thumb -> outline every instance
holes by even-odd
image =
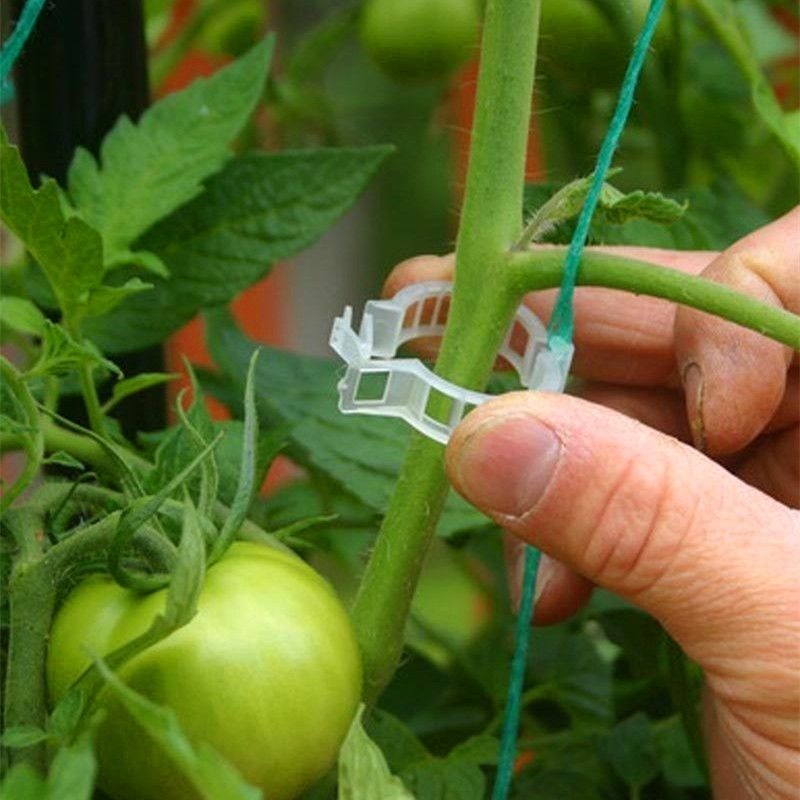
[[[561,395],[528,392],[507,394],[473,411],[458,428],[447,450],[447,468],[455,489],[510,532],[546,552],[589,580],[618,593],[656,617],[695,659],[708,668],[741,649],[763,648],[765,631],[784,629],[791,604],[798,601],[792,565],[798,562],[797,519],[792,511],[743,483],[698,452],[627,417],[579,399]]]

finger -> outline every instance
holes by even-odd
[[[683,394],[669,389],[661,388],[634,387],[603,383],[586,383],[578,386],[572,394],[623,414],[661,432],[683,441],[690,441],[690,432],[686,419]]]
[[[662,386],[675,384],[675,370],[673,332],[676,307],[672,302],[657,298],[597,287],[578,287],[574,295],[575,355],[572,367],[575,374],[590,380],[638,386]],[[640,247],[600,247],[596,250],[660,265],[692,274],[699,274],[717,254],[706,251],[680,251]],[[549,321],[558,290],[528,294],[525,303],[545,322]]]
[[[791,508],[800,508],[800,426],[795,426],[764,437],[749,451],[746,457],[736,468],[736,474],[743,480]]]
[[[595,585],[561,563],[551,558],[545,554],[541,554],[536,576],[534,603],[534,620],[537,625],[547,625],[559,622],[573,615],[585,605]],[[512,606],[516,612],[519,607],[525,568],[525,543],[517,537],[506,535],[504,539],[504,548],[511,595]]]
[[[737,652],[763,652],[768,631],[770,658],[784,657],[792,639],[786,629],[787,597],[800,602],[792,570],[800,554],[793,512],[741,482],[698,452],[616,413],[568,396],[525,392],[506,395],[473,411],[459,426],[447,450],[447,470],[457,490],[506,529],[547,553],[590,581],[621,594],[658,618],[693,658],[708,669],[724,672]],[[787,634],[784,642],[772,635]]]
[[[793,356],[790,349],[757,333],[693,309],[681,308],[676,315],[675,340],[677,359],[686,393],[688,415],[697,447],[711,454],[719,455],[732,453],[743,448],[765,428],[778,409],[785,392],[787,368]],[[709,265],[703,276],[774,305],[786,308],[796,313],[800,310],[800,206],[780,219],[740,241]]]
[[[575,341],[576,349],[573,371],[586,379],[635,385],[663,385],[676,383],[673,342],[674,304],[658,298],[636,296],[616,290],[580,286],[575,295]],[[402,262],[392,271],[384,287],[384,296],[391,296],[406,286],[423,281],[451,280],[454,272],[454,255],[444,256],[421,256]],[[650,248],[631,248],[609,247],[599,249],[679,269],[694,274],[701,272],[717,254],[708,252],[680,252]],[[558,290],[548,290],[527,295],[525,302],[544,323],[548,322]],[[415,350],[427,357],[435,356],[437,341],[428,339],[415,343]]]

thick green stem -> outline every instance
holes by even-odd
[[[723,285],[675,270],[598,251],[584,251],[577,281],[579,285],[613,288],[663,298],[707,312],[756,331],[795,349],[800,349],[800,317],[737,292]],[[553,247],[510,254],[508,259],[509,279],[518,298],[527,291],[551,288],[560,285],[563,270],[564,248]]]
[[[41,560],[21,560],[13,569],[9,583],[9,643],[5,689],[4,723],[6,728],[25,726],[44,727],[47,715],[45,673],[45,662],[48,638],[55,601],[56,590],[52,575],[42,564]],[[45,766],[46,753],[43,743],[26,748],[11,750],[10,757],[13,762],[25,761],[42,770]]]
[[[456,252],[456,279],[447,329],[437,364],[437,373],[464,387],[481,388],[485,383],[517,301],[505,281],[499,279],[505,263],[505,255],[522,228],[522,191],[538,32],[540,0],[489,0],[486,11],[470,162]],[[414,434],[399,480],[356,597],[353,616],[365,665],[365,697],[373,702],[394,674],[402,649],[406,622],[419,573],[447,493],[441,445]],[[445,410],[445,398],[431,398],[429,410],[434,416]]]
[[[40,416],[40,425],[44,438],[45,450],[49,453],[61,451],[68,453],[83,463],[109,475],[117,475],[117,468],[112,457],[98,442],[88,436],[68,430],[45,417]],[[21,449],[24,438],[16,434],[0,433],[0,453]],[[133,451],[126,451],[125,457],[129,464],[140,471],[148,471],[153,465]]]
[[[79,374],[81,386],[90,426],[93,431],[101,436],[105,436],[105,418],[101,407],[92,375],[92,368],[85,364],[80,367]]]

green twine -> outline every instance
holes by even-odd
[[[540,558],[540,550],[527,545],[524,550],[524,566],[521,599],[516,622],[516,639],[511,668],[511,675],[501,738],[501,747],[497,774],[492,796],[492,800],[505,800],[511,783],[516,756],[518,731],[523,683],[526,669],[528,648],[531,630],[531,620],[533,611],[536,579]]]
[[[600,151],[593,176],[593,180],[568,249],[560,291],[548,329],[550,337],[557,336],[568,343],[572,341],[573,329],[573,297],[581,258],[588,236],[590,224],[598,203],[606,175],[623,132],[633,103],[636,85],[661,13],[666,0],[652,0],[646,19],[636,43],[623,80],[615,110]]]
[[[29,37],[44,6],[46,0],[27,0],[15,27],[5,44],[0,51],[0,96],[5,103],[14,96],[13,86],[7,79],[16,61]]]
[[[652,0],[643,27],[637,39],[621,86],[617,104],[598,157],[589,193],[581,211],[566,257],[562,283],[548,329],[549,345],[557,344],[556,339],[567,345],[572,342],[574,327],[574,292],[583,251],[605,179],[625,126],[633,103],[636,85],[666,0]],[[506,800],[511,782],[516,755],[521,703],[526,667],[537,572],[540,559],[539,550],[526,545],[522,593],[517,621],[515,650],[512,661],[496,778],[491,800]]]

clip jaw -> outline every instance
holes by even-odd
[[[351,306],[334,320],[330,341],[331,346],[347,364],[346,373],[338,384],[340,411],[401,418],[428,437],[445,445],[462,418],[473,408],[489,400],[492,396],[459,387],[437,376],[418,359],[394,359],[397,349],[404,343],[420,337],[438,336],[443,333],[452,284],[448,282],[423,282],[404,289],[389,300],[371,300],[366,303],[358,334],[353,330]],[[516,369],[523,386],[529,389],[560,392],[564,390],[574,346],[555,337],[549,345],[546,330],[536,316],[525,306],[521,305],[498,353]],[[359,397],[364,375],[377,375],[384,379],[379,397]],[[446,398],[446,420],[434,418],[428,411],[429,400],[437,394]]]

